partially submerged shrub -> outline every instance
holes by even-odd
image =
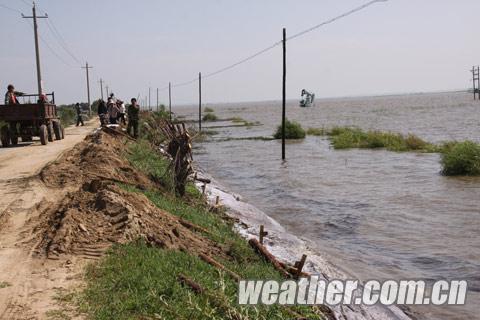
[[[471,141],[466,141],[464,142],[459,142],[449,149],[445,149],[445,154],[443,152],[441,162],[443,167],[442,174],[452,176],[455,175],[480,175],[480,145]]]
[[[210,112],[214,112],[214,110],[212,108],[206,107],[204,108],[204,112],[209,113]]]
[[[292,121],[286,120],[285,125],[285,138],[288,139],[301,139],[305,138],[306,134],[305,130],[303,129],[299,123]],[[277,139],[281,139],[282,137],[282,125],[279,125],[276,132],[275,131],[274,138]]]
[[[216,121],[218,119],[216,115],[213,113],[208,113],[204,115],[202,119],[204,121]]]

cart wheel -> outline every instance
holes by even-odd
[[[17,145],[18,143],[18,136],[15,132],[11,131],[10,132],[10,138],[12,145]]]
[[[8,147],[10,144],[10,133],[8,127],[9,126],[3,126],[1,129],[1,143],[3,147]]]
[[[61,126],[59,122],[58,121],[54,121],[53,124],[53,129],[55,137],[56,140],[60,140],[63,139],[62,131],[61,130]]]
[[[39,129],[40,140],[42,145],[46,145],[48,142],[48,130],[46,125],[41,125]]]
[[[54,138],[54,131],[53,126],[51,121],[47,126],[48,140],[49,142],[53,142],[54,141],[53,136]]]

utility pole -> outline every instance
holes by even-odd
[[[477,66],[477,86],[478,98],[480,101],[480,66]]]
[[[32,16],[25,16],[22,14],[23,19],[24,18],[33,19],[34,33],[35,46],[36,56],[37,78],[38,93],[39,97],[43,94],[42,81],[41,73],[40,58],[39,48],[38,35],[38,30],[37,19],[42,18],[48,18],[47,14],[44,15],[46,16],[37,16],[36,13],[36,9],[35,2],[33,3],[32,12]]]
[[[149,86],[148,93],[148,109],[150,112],[151,108],[151,89]]]
[[[282,90],[282,160],[285,160],[285,140],[286,118],[286,30],[287,29],[283,28],[283,41],[282,39],[283,47],[283,69]]]
[[[201,78],[201,71],[199,74],[199,132],[201,132],[202,128],[201,106],[202,106],[202,95]]]
[[[476,71],[474,66],[473,66],[471,71],[472,73],[473,81],[472,79],[473,83],[473,96],[475,101],[476,99]]]
[[[89,115],[91,116],[91,104],[90,95],[89,78],[89,69],[93,68],[93,67],[88,65],[88,62],[86,62],[86,66],[84,67],[80,67],[86,70],[87,89],[87,95],[89,111]]]
[[[158,113],[159,110],[159,90],[157,87],[156,92],[156,109]]]
[[[171,84],[169,81],[169,118],[171,122],[172,120],[172,116],[171,101]]]
[[[106,92],[107,98],[108,100],[109,92],[109,86],[106,85],[105,88],[106,86]]]
[[[104,98],[103,93],[103,81],[100,77],[99,84],[100,82],[101,92],[101,100],[105,99]]]

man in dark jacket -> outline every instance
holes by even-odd
[[[79,103],[76,103],[75,106],[75,110],[77,115],[77,119],[76,126],[79,126],[80,122],[82,127],[83,125],[84,127],[84,123],[82,117],[82,113],[81,115],[82,110]]]
[[[131,103],[128,107],[128,119],[127,132],[130,136],[131,134],[131,130],[133,127],[133,137],[136,138],[138,137],[138,129],[139,115],[139,111],[140,109],[136,99],[132,97],[131,102]]]
[[[98,107],[97,113],[99,117],[101,126],[108,124],[107,114],[108,112],[106,104],[104,100],[100,100]]]

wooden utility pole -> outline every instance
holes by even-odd
[[[89,111],[89,115],[91,116],[91,104],[90,95],[89,78],[89,69],[93,68],[93,67],[88,65],[88,62],[86,62],[86,66],[84,67],[80,67],[86,70],[87,89],[87,95]]]
[[[99,84],[100,82],[101,92],[101,100],[105,99],[104,98],[103,93],[103,81],[100,77]]]
[[[202,105],[202,95],[201,78],[201,71],[199,74],[199,131],[203,130],[202,129],[202,118],[201,113],[202,113],[201,109]]]
[[[48,18],[48,15],[46,14],[43,16],[37,16],[36,13],[36,8],[35,3],[33,3],[32,12],[32,16],[25,16],[22,14],[23,19],[24,18],[33,19],[34,33],[35,46],[36,58],[37,78],[38,94],[40,99],[40,95],[43,93],[42,82],[41,72],[40,59],[39,47],[38,36],[38,30],[37,19],[42,18]]]
[[[172,115],[171,100],[171,84],[169,81],[169,118],[171,122],[172,119]]]
[[[476,71],[475,67],[472,67],[471,73],[472,71],[473,85],[473,95],[475,101],[476,99]]]
[[[286,118],[286,30],[287,29],[283,28],[283,41],[282,39],[283,47],[283,70],[282,91],[282,160],[285,160],[286,156],[285,155],[285,140]]]
[[[148,109],[150,112],[151,108],[151,89],[149,86],[148,93]]]
[[[156,92],[156,110],[158,113],[159,109],[159,90],[157,87]]]
[[[477,86],[478,98],[480,101],[480,66],[477,66]]]

